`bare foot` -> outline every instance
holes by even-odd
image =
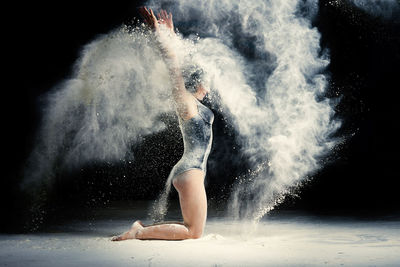
[[[135,239],[136,237],[136,233],[140,230],[144,228],[144,226],[141,221],[135,221],[132,225],[129,231],[125,232],[122,234],[121,235],[112,237],[111,241],[120,241],[130,239]]]

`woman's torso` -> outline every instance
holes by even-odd
[[[195,100],[197,106],[198,112],[195,116],[187,120],[183,120],[178,116],[184,144],[184,153],[181,159],[176,166],[180,168],[179,174],[187,169],[192,169],[197,168],[206,172],[206,166],[211,147],[213,135],[212,134],[212,124],[214,120],[214,115],[212,111],[197,100]]]

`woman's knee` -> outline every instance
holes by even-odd
[[[191,239],[197,239],[202,237],[203,233],[203,228],[189,228],[189,235]]]

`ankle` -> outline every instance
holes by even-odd
[[[142,235],[142,231],[143,227],[142,229],[138,229],[134,235],[134,238],[137,239],[141,239]]]

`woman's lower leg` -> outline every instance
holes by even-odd
[[[138,231],[136,235],[136,239],[152,239],[175,240],[181,240],[201,237],[204,227],[207,214],[207,201],[204,186],[204,172],[197,170],[192,170],[183,174],[174,180],[174,187],[178,190],[180,203],[184,224],[178,223],[165,223],[148,226],[146,226]]]
[[[174,224],[162,224],[147,226],[139,230],[136,234],[136,239],[151,239],[172,240],[182,240],[186,239],[191,238],[190,232],[186,225],[173,223]]]

